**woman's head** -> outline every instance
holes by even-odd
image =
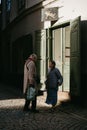
[[[55,61],[51,60],[49,63],[49,67],[52,69],[53,67],[54,69],[56,65]]]
[[[37,55],[33,53],[34,54],[31,54],[29,58],[31,58],[35,63],[37,60]]]

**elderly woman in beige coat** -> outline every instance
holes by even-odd
[[[35,54],[31,54],[29,58],[27,60],[24,65],[24,82],[23,89],[23,93],[26,95],[27,91],[27,88],[30,87],[34,87],[35,89],[36,83],[35,79],[36,73],[36,68],[35,63],[37,60],[37,55]],[[23,111],[24,110],[25,111],[38,112],[40,111],[36,110],[36,96],[35,94],[34,100],[30,101],[32,100],[27,100],[26,96],[25,97],[25,103]],[[31,106],[31,110],[30,107],[30,102],[32,104]]]

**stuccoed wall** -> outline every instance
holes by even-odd
[[[24,17],[24,18],[17,23],[16,22],[15,26],[13,26],[11,35],[12,37],[11,38],[11,42],[12,42],[19,37],[23,36],[24,35],[32,33],[36,30],[38,30],[42,28],[43,28],[43,22],[41,22],[41,11],[39,10],[37,11],[36,11],[33,13]]]

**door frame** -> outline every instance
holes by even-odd
[[[53,43],[53,39],[52,32],[57,29],[62,29],[62,31],[64,27],[70,26],[70,21],[69,21],[67,22],[66,22],[62,24],[56,25],[58,26],[52,27],[50,28],[50,32],[51,42],[50,40],[51,48],[51,56],[50,56],[52,60],[53,58],[53,53],[52,49]],[[61,86],[59,90],[63,92],[64,92],[64,86]],[[62,73],[64,76],[63,72],[62,70]],[[69,90],[70,92],[70,87]],[[62,67],[63,69],[63,66]],[[68,91],[67,90],[67,92],[68,92]]]
[[[81,16],[78,17],[74,19],[72,21],[70,20],[70,21],[67,21],[61,24],[61,23],[60,24],[54,27],[54,26],[50,28],[50,31],[51,33],[50,35],[52,40],[52,32],[54,29],[63,28],[63,27],[70,26],[70,27],[74,25],[70,25],[73,24],[72,22],[74,21],[74,22],[78,22],[77,24],[79,25],[79,22],[81,18]],[[77,87],[77,93],[74,92],[74,91],[71,91],[73,89],[73,86],[72,85],[74,83],[74,81],[72,81],[71,77],[72,77],[72,73],[71,73],[71,63],[73,63],[71,62],[71,57],[70,57],[70,96],[72,96],[73,95],[75,97],[75,96],[78,97],[80,95],[80,88],[81,86],[77,87],[77,85],[76,86]],[[71,46],[71,30],[72,28],[70,29],[70,46]],[[72,49],[70,49],[70,56],[72,53],[71,51]],[[80,79],[81,76],[79,76],[80,77],[74,80]],[[53,58],[52,54],[51,54],[51,58]],[[51,46],[52,46],[52,41],[51,41]],[[80,45],[80,42],[78,43]],[[54,53],[51,51],[51,53]],[[78,82],[77,80],[76,82]],[[78,30],[78,31],[80,31]],[[78,32],[79,33],[79,32]],[[77,63],[78,64],[78,63]]]

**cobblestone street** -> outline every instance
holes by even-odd
[[[72,104],[64,104],[64,105],[57,103],[59,104],[55,107],[54,111],[51,111],[51,106],[46,105],[45,102],[46,94],[45,92],[43,96],[39,96],[37,99],[37,110],[38,108],[40,112],[39,113],[23,112],[24,100],[25,99],[21,98],[19,92],[7,89],[1,84],[0,85],[0,130],[87,130],[87,112],[86,108],[82,108],[78,106],[76,106]]]

